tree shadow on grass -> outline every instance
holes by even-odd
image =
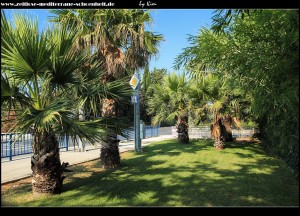
[[[31,182],[27,181],[27,182],[19,184],[15,184],[15,186],[13,183],[9,183],[14,186],[9,186],[12,188],[8,189],[5,189],[5,191],[8,191],[13,190],[14,193],[19,193],[30,192],[32,191],[32,187]],[[3,187],[2,185],[1,187]],[[3,194],[2,192],[1,194]]]
[[[121,168],[104,171],[97,171],[100,162],[94,162],[91,167],[77,166],[75,172],[64,186],[65,192],[58,196],[40,201],[37,205],[46,206],[171,206],[299,206],[299,189],[293,185],[295,183],[290,173],[283,165],[282,161],[270,157],[266,157],[261,149],[257,150],[260,146],[243,145],[240,149],[235,142],[231,144],[232,149],[228,148],[223,151],[216,151],[210,141],[193,141],[188,145],[181,145],[173,141],[150,145],[144,148],[142,153],[133,153],[132,157],[122,160]],[[254,154],[258,155],[255,159],[246,157]],[[80,172],[84,177],[76,175]],[[231,159],[235,153],[235,160]],[[231,153],[233,148],[235,152]]]
[[[257,142],[253,141],[236,141],[234,142],[226,142],[225,145],[225,149],[243,149],[248,151],[252,154],[248,154],[248,156],[252,155],[253,154],[265,154],[264,150],[263,149],[261,144]]]

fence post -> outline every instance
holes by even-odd
[[[9,160],[12,161],[12,135],[10,132],[9,139],[10,137],[9,144]]]

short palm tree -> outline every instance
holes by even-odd
[[[241,109],[246,99],[244,95],[240,91],[237,87],[234,91],[229,84],[226,79],[222,80],[217,77],[212,71],[204,76],[201,76],[200,79],[196,81],[195,85],[196,89],[202,89],[202,97],[206,99],[202,101],[202,106],[197,99],[194,101],[198,102],[198,106],[192,106],[197,108],[191,113],[198,115],[205,115],[212,114],[213,116],[211,127],[212,137],[215,138],[215,147],[219,149],[223,148],[223,142],[228,142],[233,141],[232,132],[232,124],[240,128],[241,126],[239,121],[237,117],[240,116]],[[202,118],[196,118],[198,121]]]
[[[212,74],[207,74],[203,76],[195,76],[191,79],[190,84],[190,99],[189,108],[191,115],[191,119],[193,119],[193,124],[198,125],[201,123],[205,123],[209,120],[210,110],[210,106],[212,102],[217,95],[215,94],[218,94],[218,81],[217,77]]]
[[[203,52],[208,46],[207,42],[211,42],[215,43],[218,42],[218,46],[223,48],[224,40],[220,34],[213,35],[213,31],[203,28],[200,33],[206,37],[190,36],[188,39],[193,46],[185,48],[183,52],[176,57],[174,65],[174,69],[179,69],[183,66],[191,75],[197,78],[200,86],[202,82],[210,82],[210,90],[204,92],[209,99],[210,105],[209,107],[207,103],[199,107],[198,111],[202,112],[203,106],[204,105],[206,111],[213,114],[214,116],[211,128],[212,130],[212,134],[221,134],[216,139],[215,146],[222,149],[222,145],[221,141],[232,141],[232,132],[231,127],[232,123],[238,123],[236,116],[238,113],[241,97],[242,99],[241,93],[233,92],[234,91],[240,91],[235,86],[231,86],[230,79],[231,78],[221,73],[225,69],[217,66],[217,61],[212,61],[213,57],[207,55],[207,52]],[[219,53],[214,53],[215,49],[212,52],[214,57],[220,57]]]
[[[8,111],[13,110],[16,114],[17,120],[14,126],[14,131],[22,133],[32,132],[34,137],[33,146],[33,155],[31,159],[31,167],[33,172],[32,187],[34,193],[45,193],[52,194],[62,192],[64,177],[62,172],[67,171],[66,167],[68,163],[60,163],[58,138],[67,135],[76,138],[85,139],[92,143],[98,141],[115,127],[109,119],[102,118],[86,121],[79,121],[79,108],[84,104],[90,104],[94,107],[94,98],[106,95],[115,96],[107,91],[110,87],[123,91],[119,84],[115,83],[110,86],[106,86],[94,79],[102,74],[100,64],[91,61],[86,52],[72,49],[77,37],[76,31],[59,26],[39,33],[37,21],[23,15],[15,15],[12,24],[8,21],[3,11],[1,11],[1,29],[3,33],[1,39],[1,108]]]
[[[166,75],[162,85],[158,84],[151,86],[154,92],[153,97],[148,100],[148,112],[154,115],[152,122],[153,124],[157,124],[163,121],[171,122],[177,120],[176,126],[178,134],[178,139],[180,143],[189,143],[188,126],[188,115],[189,91],[189,84],[185,74],[178,75],[175,73],[173,73],[167,76]]]
[[[241,126],[237,118],[245,101],[246,101],[245,96],[242,95],[239,89],[232,90],[226,80],[220,80],[217,76],[212,73],[209,73],[193,81],[191,87],[191,94],[191,100],[191,112],[195,117],[196,122],[199,123],[201,120],[201,116],[212,114],[214,116],[212,121],[211,128],[212,136],[215,140],[215,146],[218,150],[223,148],[223,142],[228,142],[233,141],[232,132],[232,125],[234,124],[240,128]]]

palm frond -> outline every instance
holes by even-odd
[[[54,47],[54,45],[50,42],[46,32],[40,33],[38,29],[37,21],[32,20],[31,18],[21,14],[15,14],[13,21],[15,26],[17,30],[13,30],[13,27],[9,28],[12,30],[6,34],[6,38],[1,38],[4,45],[3,49],[1,49],[2,66],[14,71],[13,76],[18,79],[26,80],[30,80],[34,75],[39,76],[43,76],[42,72],[43,72],[46,66],[48,58]]]
[[[1,108],[11,110],[11,109],[15,109],[19,107],[25,107],[29,105],[31,101],[30,100],[32,99],[29,98],[24,94],[20,91],[20,88],[16,82],[12,77],[10,78],[9,79],[5,72],[1,72]],[[4,103],[6,104],[4,108]]]

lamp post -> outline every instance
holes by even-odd
[[[135,150],[136,152],[140,152],[141,150],[141,146],[140,129],[140,111],[139,94],[139,85],[135,90],[135,94],[137,98],[137,102],[135,103],[134,104],[135,114],[134,118],[135,124]]]
[[[139,93],[139,81],[137,73],[135,72],[131,79],[129,83],[134,90],[134,93],[132,97],[132,101],[134,104],[134,122],[135,140],[135,151],[137,152],[141,152],[141,148],[140,129],[140,112]]]

